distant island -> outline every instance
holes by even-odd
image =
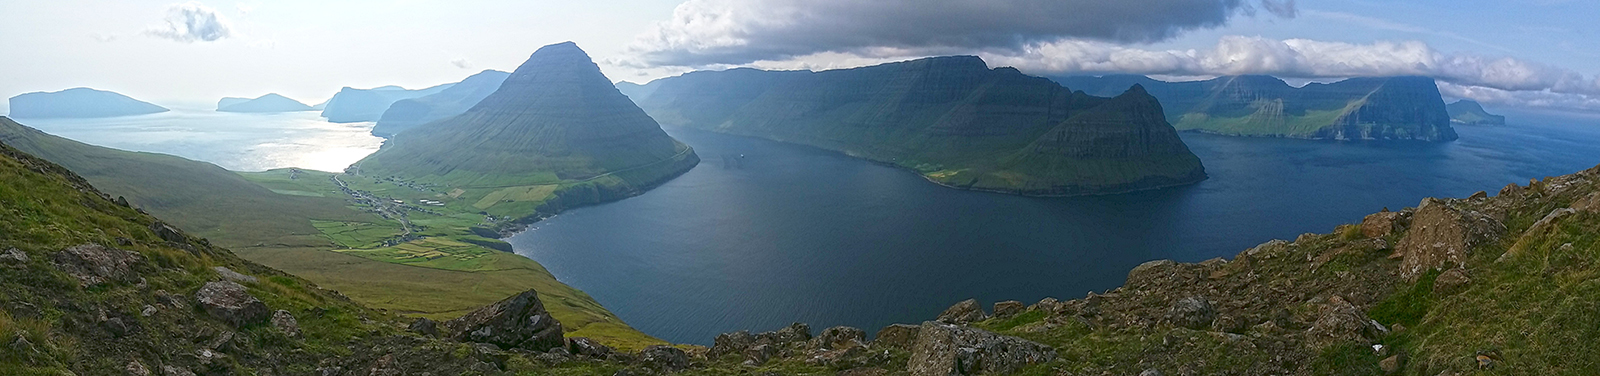
[[[1074,77],[1056,78],[1056,82],[1097,95],[1105,95],[1134,84],[1143,85],[1163,103],[1167,119],[1179,130],[1234,136],[1271,137],[1329,140],[1413,140],[1443,142],[1458,139],[1433,78],[1422,77],[1356,78],[1328,84],[1312,83],[1296,88],[1277,78],[1269,76],[1228,76],[1204,81],[1166,82],[1135,75],[1111,75],[1100,77]]]
[[[306,111],[313,111],[312,107],[301,102],[274,93],[270,93],[254,99],[240,98],[224,98],[219,101],[217,112],[256,113],[272,113]]]
[[[1485,111],[1480,103],[1470,100],[1461,100],[1450,104],[1446,107],[1453,124],[1471,125],[1503,126],[1507,124],[1505,116],[1491,114]]]
[[[37,92],[18,95],[9,99],[11,117],[18,118],[96,118],[139,115],[168,112],[167,108],[134,99],[118,93],[87,88],[74,88],[56,92]]]
[[[1012,68],[990,69],[982,59],[972,56],[930,58],[861,68],[815,72],[742,69],[694,72],[639,85],[617,84],[662,124],[759,137],[819,147],[916,171],[932,182],[956,188],[1044,196],[1108,194],[1196,183],[1207,178],[1201,163],[1162,116],[1162,105],[1138,85],[1126,85],[1108,98],[1073,91],[1044,78],[1028,76]]]
[[[408,90],[398,86],[386,86],[370,89],[357,89],[346,87],[323,105],[321,116],[334,123],[375,122],[380,120],[383,114],[397,101],[421,97],[439,93],[449,88],[455,84],[445,84],[418,90]]]
[[[374,136],[387,137],[418,125],[458,115],[465,112],[497,90],[510,73],[492,70],[486,70],[468,78],[438,93],[417,98],[397,101],[384,112],[371,132]]]

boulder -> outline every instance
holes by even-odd
[[[937,319],[938,322],[950,324],[965,324],[985,320],[987,316],[976,299],[970,299],[956,304],[943,312]]]
[[[1600,192],[1595,192],[1575,202],[1571,207],[1573,209],[1580,212],[1596,213],[1600,213]]]
[[[183,234],[175,228],[162,222],[157,221],[151,224],[150,229],[157,237],[168,242],[179,243],[185,243],[187,240]]]
[[[493,344],[505,349],[523,349],[538,352],[544,352],[565,346],[561,324],[545,310],[535,291],[530,290],[444,323],[446,336],[458,341]]]
[[[135,266],[143,263],[144,257],[138,253],[117,249],[112,249],[96,244],[85,244],[71,247],[55,254],[54,263],[56,267],[79,281],[80,286],[86,287],[115,282],[130,283],[138,281],[139,277],[134,270]]]
[[[810,365],[821,366],[836,369],[847,368],[851,368],[863,365],[866,361],[865,356],[867,352],[863,347],[857,346],[836,350],[826,351],[813,355],[805,361]]]
[[[301,334],[300,329],[296,318],[286,310],[279,310],[274,312],[271,318],[271,322],[273,326],[292,338],[299,338]]]
[[[1369,238],[1375,238],[1384,237],[1396,232],[1403,231],[1406,225],[1407,219],[1401,212],[1395,212],[1385,211],[1366,216],[1361,223],[1361,230],[1363,235]]]
[[[1178,265],[1174,260],[1155,260],[1143,263],[1137,266],[1128,273],[1126,284],[1131,287],[1142,286],[1147,281],[1156,281],[1171,276]]]
[[[168,376],[195,376],[195,373],[184,367],[167,365],[162,367],[163,375]]]
[[[809,341],[812,337],[810,329],[807,324],[799,323],[794,323],[789,326],[773,332],[767,332],[759,335],[760,339],[780,344],[787,344],[797,342]]]
[[[1454,208],[1446,201],[1430,198],[1424,200],[1412,216],[1411,223],[1404,237],[1395,246],[1396,252],[1402,258],[1400,276],[1409,281],[1415,281],[1418,276],[1435,269],[1459,267],[1465,264],[1469,252],[1478,245],[1495,239],[1507,229],[1502,223],[1480,212]]]
[[[237,327],[260,323],[268,319],[270,311],[266,305],[254,296],[250,295],[245,287],[234,282],[228,281],[217,281],[208,283],[195,293],[195,298],[211,316]]]
[[[1019,338],[1001,335],[978,329],[934,322],[924,322],[921,326],[906,368],[911,376],[938,376],[992,374],[1008,374],[1015,373],[1030,365],[1050,362],[1057,355],[1051,347]]]
[[[584,337],[575,337],[567,339],[567,351],[572,354],[602,359],[607,357],[613,353],[613,349],[593,339]]]
[[[1472,281],[1468,273],[1463,268],[1453,268],[1442,273],[1436,278],[1433,290],[1434,294],[1442,296],[1453,295],[1465,290]]]
[[[772,358],[780,354],[779,349],[772,345],[764,344],[760,344],[749,348],[744,351],[745,359],[745,364],[755,366],[759,366],[764,364]]]
[[[853,347],[864,347],[865,340],[865,332],[858,328],[843,326],[836,326],[825,329],[816,337],[812,341],[812,348],[827,350],[834,350],[847,349]]]
[[[1004,301],[995,303],[992,311],[994,316],[998,318],[1007,318],[1024,312],[1027,308],[1021,301],[1010,300],[1012,301]]]
[[[1050,298],[1045,298],[1028,308],[1032,310],[1039,310],[1048,313],[1055,313],[1060,311],[1063,307],[1063,303],[1057,299],[1052,297]]]
[[[131,360],[125,367],[125,373],[130,376],[150,376],[151,372],[145,365],[137,360]]]
[[[875,338],[871,344],[876,348],[887,348],[908,349],[913,346],[917,338],[920,327],[915,325],[899,324],[892,324],[881,329],[875,336]]]
[[[1169,309],[1166,316],[1167,321],[1176,326],[1196,330],[1204,330],[1212,326],[1217,317],[1217,313],[1210,300],[1202,296],[1192,296],[1179,299]]]
[[[1386,374],[1391,375],[1398,374],[1402,365],[1402,359],[1400,355],[1394,355],[1384,359],[1379,362],[1380,369]]]
[[[217,266],[212,269],[217,272],[222,279],[240,283],[257,283],[258,279],[252,276],[241,274],[223,266]]]
[[[27,255],[21,251],[15,248],[11,248],[0,253],[0,265],[9,266],[19,266],[27,264],[31,261]]]
[[[728,354],[739,354],[748,349],[756,343],[756,336],[752,335],[749,331],[737,331],[739,332],[724,333],[717,336],[714,340],[713,346],[708,350],[707,357],[714,360]]]
[[[690,360],[688,354],[682,350],[671,346],[656,345],[648,347],[640,351],[638,361],[641,366],[660,372],[671,373],[687,369],[690,365]]]
[[[1322,348],[1331,345],[1354,342],[1360,342],[1364,344],[1379,334],[1379,330],[1374,321],[1367,317],[1363,311],[1339,296],[1332,296],[1319,309],[1315,321],[1307,333],[1307,338],[1315,348]]]
[[[436,337],[440,335],[437,322],[433,320],[425,318],[421,318],[411,323],[408,328],[410,332]]]

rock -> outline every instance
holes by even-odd
[[[747,364],[758,366],[764,364],[772,358],[779,355],[779,349],[772,345],[765,344],[761,344],[749,348],[744,351]]]
[[[0,253],[0,265],[11,267],[15,267],[25,265],[31,261],[29,257],[23,252],[15,248],[11,248]]]
[[[26,337],[26,332],[18,332],[8,345],[9,348],[15,353],[29,355],[36,353],[37,351],[33,344]]]
[[[605,358],[613,353],[613,349],[598,342],[590,338],[582,337],[567,338],[567,349],[571,354],[584,356],[601,359]]]
[[[395,362],[393,354],[386,354],[375,361],[369,368],[367,374],[371,376],[401,376],[403,373]]]
[[[185,243],[187,240],[183,234],[175,228],[162,222],[157,221],[151,224],[150,229],[157,237],[163,240],[174,243]]]
[[[1468,252],[1478,245],[1495,239],[1507,229],[1502,223],[1482,213],[1452,208],[1448,202],[1430,198],[1423,201],[1413,216],[1405,237],[1394,247],[1402,259],[1400,273],[1407,281],[1414,281],[1419,276],[1434,269],[1459,267],[1465,264]]]
[[[834,350],[845,349],[853,347],[863,347],[865,342],[865,332],[858,328],[843,326],[838,326],[825,329],[816,337],[812,340],[813,344],[813,348],[828,350]]]
[[[228,281],[216,281],[208,283],[195,293],[195,298],[210,315],[235,327],[241,327],[262,322],[268,319],[270,311],[266,305],[255,297],[250,295],[245,287],[234,282]]]
[[[1469,200],[1477,201],[1486,200],[1488,197],[1488,193],[1485,191],[1479,191],[1468,197]]]
[[[258,279],[255,277],[242,274],[222,266],[217,266],[212,269],[217,272],[220,276],[226,280],[241,283],[257,283]]]
[[[1578,212],[1600,213],[1600,192],[1595,192],[1576,202],[1570,207]]]
[[[776,331],[763,333],[757,336],[759,340],[779,344],[787,344],[808,341],[812,338],[811,332],[808,325],[801,323],[794,323],[789,326]]]
[[[133,269],[144,261],[144,257],[137,253],[123,250],[106,248],[97,244],[85,244],[68,248],[55,254],[54,261],[56,267],[79,281],[80,286],[86,287],[114,282],[132,283],[138,281],[139,277]]]
[[[193,372],[188,369],[184,367],[167,365],[162,367],[163,373],[166,376],[196,376]]]
[[[279,310],[274,312],[271,318],[272,325],[292,338],[299,338],[301,334],[296,318],[286,310]]]
[[[542,353],[535,356],[535,360],[550,366],[558,366],[571,361],[570,356],[552,352],[550,353]]]
[[[1379,367],[1384,373],[1389,375],[1398,374],[1402,365],[1401,360],[1401,356],[1397,354],[1384,359],[1379,362]]]
[[[1027,366],[1051,361],[1057,356],[1051,347],[1018,338],[1005,336],[978,329],[925,321],[921,326],[907,366],[908,373],[913,376],[937,376],[991,374],[1014,374]]]
[[[113,317],[102,322],[102,326],[115,337],[123,337],[130,333],[133,329],[124,321],[118,317]]]
[[[823,352],[812,356],[806,360],[807,364],[827,367],[836,369],[843,368],[848,368],[863,365],[862,358],[866,352],[863,347],[856,346],[842,349]]]
[[[1496,365],[1496,361],[1491,357],[1487,355],[1480,354],[1475,356],[1475,359],[1479,369],[1485,370],[1492,369]]]
[[[494,344],[506,349],[519,348],[537,352],[544,352],[565,346],[561,324],[545,310],[535,291],[530,290],[444,323],[447,336],[458,341]]]
[[[1164,376],[1164,374],[1158,370],[1153,368],[1142,371],[1138,376]]]
[[[1055,313],[1059,311],[1063,308],[1063,303],[1055,298],[1045,298],[1029,308],[1031,310],[1039,310],[1048,313]]]
[[[1385,211],[1366,216],[1361,223],[1361,230],[1363,235],[1369,238],[1377,238],[1384,237],[1396,232],[1403,231],[1406,225],[1407,219],[1402,213]]]
[[[875,338],[871,344],[874,348],[885,348],[908,349],[915,343],[920,327],[915,325],[899,324],[893,324],[883,328],[875,334]]]
[[[994,317],[1001,318],[1010,317],[1024,312],[1026,309],[1025,305],[1019,301],[1011,300],[1013,301],[1004,301],[995,303],[993,309]]]
[[[1197,330],[1204,330],[1211,327],[1217,316],[1216,310],[1208,299],[1202,296],[1184,297],[1176,301],[1168,311],[1166,319],[1175,326]]]
[[[755,344],[756,340],[756,336],[752,335],[747,331],[737,331],[739,332],[724,333],[717,336],[714,340],[714,344],[707,354],[708,359],[718,359],[728,354],[738,354],[743,352]]]
[[[1377,334],[1378,330],[1373,325],[1374,321],[1369,318],[1358,308],[1341,297],[1333,295],[1319,310],[1316,320],[1307,333],[1307,339],[1313,343],[1315,348],[1321,348],[1330,345],[1353,342],[1366,342]]]
[[[440,335],[437,322],[433,320],[425,318],[421,318],[409,324],[408,330],[415,333],[436,337]]]
[[[154,315],[158,312],[158,309],[152,305],[145,305],[141,310],[141,316],[146,317],[150,317]]]
[[[982,310],[980,305],[976,299],[970,299],[956,304],[943,312],[937,319],[938,322],[950,324],[964,324],[981,321],[988,317]]]
[[[1472,281],[1468,273],[1463,268],[1454,268],[1441,273],[1436,279],[1433,288],[1434,294],[1442,296],[1453,295],[1465,290]]]
[[[151,371],[146,366],[137,360],[131,360],[125,367],[126,374],[130,376],[151,376]]]
[[[1153,260],[1141,264],[1137,266],[1129,272],[1126,283],[1129,286],[1143,285],[1145,281],[1156,281],[1170,276],[1178,265],[1174,260]]]
[[[656,345],[648,347],[640,351],[638,362],[643,366],[659,372],[663,372],[670,373],[679,371],[689,368],[690,362],[688,354],[682,350],[671,346]]]
[[[837,376],[887,376],[891,374],[889,371],[881,368],[873,367],[864,367],[862,368],[855,368],[839,372]]]

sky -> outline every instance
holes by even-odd
[[[1452,0],[1448,1],[1260,0],[590,0],[345,1],[0,0],[0,49],[8,52],[0,62],[0,96],[83,87],[110,90],[157,103],[212,103],[224,96],[253,97],[272,92],[313,104],[328,99],[342,87],[368,88],[389,85],[418,88],[456,81],[484,69],[513,70],[540,46],[572,40],[587,51],[613,81],[641,82],[694,70],[749,66],[767,69],[836,69],[939,55],[979,55],[993,67],[1012,66],[1034,75],[1148,74],[1165,79],[1193,79],[1235,74],[1271,74],[1296,82],[1328,81],[1361,76],[1421,75],[1435,77],[1446,97],[1478,99],[1492,109],[1546,109],[1600,113],[1600,22],[1600,2],[1575,0]]]

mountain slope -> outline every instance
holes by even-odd
[[[10,116],[20,118],[93,118],[137,115],[167,112],[166,108],[131,98],[117,93],[86,88],[74,88],[56,92],[39,92],[23,94],[10,98]]]
[[[397,101],[386,110],[372,131],[375,136],[387,137],[404,130],[426,123],[458,115],[466,111],[497,90],[501,84],[510,74],[505,72],[485,70],[466,79],[438,93],[422,97]]]
[[[357,89],[346,87],[322,105],[321,116],[335,123],[372,122],[380,120],[384,112],[397,101],[433,95],[449,88],[455,84],[445,84],[418,90],[409,90],[396,86],[387,86],[370,89]]]
[[[916,170],[933,182],[960,188],[1037,195],[1072,195],[1114,193],[1192,183],[1206,178],[1200,161],[1190,152],[1161,115],[1160,106],[1142,89],[1123,91],[1114,98],[1093,97],[1009,68],[990,69],[980,58],[967,56],[931,58],[862,68],[817,72],[738,69],[719,72],[695,72],[650,83],[650,95],[635,99],[661,123],[810,145]]]
[[[298,101],[274,93],[270,93],[257,98],[240,101],[235,98],[225,98],[219,102],[217,112],[262,113],[291,112],[298,111],[313,111],[312,107]]]
[[[1419,77],[1357,78],[1329,84],[1312,83],[1298,89],[1271,76],[1231,76],[1202,81],[1184,82],[1162,82],[1143,76],[1115,75],[1100,77],[1068,77],[1055,79],[1064,85],[1081,89],[1091,94],[1106,94],[1132,83],[1144,85],[1164,105],[1167,118],[1178,130],[1240,136],[1341,140],[1399,140],[1452,141],[1457,138],[1436,85],[1431,78]]]
[[[1451,118],[1451,122],[1456,124],[1501,126],[1506,125],[1506,120],[1505,116],[1491,114],[1484,110],[1480,104],[1474,101],[1468,100],[1461,100],[1447,105],[1447,110]]]
[[[540,48],[493,93],[463,114],[396,134],[381,150],[354,165],[363,176],[388,176],[465,190],[456,196],[469,203],[505,189],[526,191],[536,186],[559,186],[554,193],[528,199],[545,211],[629,196],[685,172],[699,162],[692,149],[668,136],[659,125],[618,91],[581,49],[569,42]],[[501,215],[530,216],[534,211],[524,208],[488,210]]]

